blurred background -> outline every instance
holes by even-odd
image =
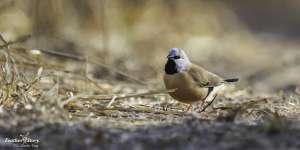
[[[229,0],[225,1],[219,0],[150,0],[53,0],[49,1],[33,0],[0,0],[0,31],[5,39],[12,41],[21,36],[29,34],[33,36],[24,43],[17,45],[31,49],[39,49],[66,53],[86,57],[99,63],[108,65],[125,72],[145,82],[157,83],[161,82],[166,55],[171,47],[179,47],[184,49],[194,62],[224,77],[241,77],[239,87],[248,88],[255,92],[262,92],[294,91],[300,84],[300,46],[299,42],[300,38],[300,2],[292,0],[266,0],[262,1],[256,0]],[[91,66],[91,74],[97,78],[104,78],[109,75],[117,78],[115,74],[109,73],[98,67]],[[78,67],[64,61],[59,63],[66,63],[71,69]]]

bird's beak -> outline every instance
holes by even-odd
[[[174,57],[174,56],[170,54],[168,55],[167,56],[168,59],[173,59]]]

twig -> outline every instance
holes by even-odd
[[[107,108],[99,108],[95,107],[97,108],[89,108],[88,112],[94,112],[98,114],[106,114],[105,110],[106,111],[115,111],[128,112],[145,113],[150,113],[166,115],[174,115],[183,116],[187,114],[181,112],[175,111],[155,111],[152,109],[135,108],[131,108],[129,109],[121,107]]]
[[[72,102],[80,99],[82,102],[85,98],[85,100],[89,101],[93,99],[96,99],[104,101],[105,100],[110,100],[110,103],[106,106],[110,106],[115,100],[125,99],[133,97],[138,97],[152,95],[164,93],[168,93],[173,92],[177,89],[173,89],[169,90],[161,90],[148,92],[135,94],[128,95],[124,96],[110,95],[91,95],[93,96],[80,95],[74,96],[70,98],[63,103],[63,107],[64,106]]]
[[[5,44],[0,46],[0,49],[2,49],[9,46],[10,45],[17,43],[23,42],[27,40],[32,36],[30,35],[28,35],[22,36],[13,41],[8,41],[8,42],[4,39],[2,35],[0,33],[1,37],[0,35],[1,39],[1,42],[2,40]]]
[[[4,38],[1,33],[0,35],[0,40],[5,44],[9,43],[4,39]]]
[[[86,77],[87,80],[95,86],[97,86],[95,87],[102,91],[106,91],[100,86],[99,85],[96,81],[95,81],[92,79],[88,77]],[[72,73],[72,72],[71,71],[71,73]]]
[[[116,97],[115,94],[109,103],[106,107],[106,108],[110,108],[113,103],[117,97],[117,95]]]
[[[42,52],[42,53],[51,55],[61,57],[70,59],[78,61],[90,63],[101,67],[107,69],[120,75],[126,77],[126,78],[136,82],[142,85],[146,85],[148,84],[136,78],[129,74],[112,67],[106,64],[102,63],[98,61],[92,60],[88,60],[84,57],[72,54],[55,51],[53,51],[40,49],[38,50]]]
[[[153,91],[142,93],[135,94],[131,94],[124,96],[117,96],[116,99],[117,100],[130,98],[135,97],[139,97],[153,95],[165,93],[170,93],[175,91],[177,89],[170,89],[166,90],[161,90]],[[116,95],[111,96],[113,95],[93,95],[89,96],[81,97],[83,99],[91,99],[106,100],[110,100]]]
[[[136,78],[129,74],[119,70],[111,67],[111,66],[98,62],[99,61],[90,60],[89,62],[95,65],[100,66],[116,73],[125,77],[142,85],[146,85],[148,84]]]
[[[246,101],[242,103],[236,104],[228,104],[224,106],[218,107],[213,107],[213,109],[232,109],[241,108],[245,109],[243,108],[248,108],[248,107],[257,103],[265,101],[267,102],[269,100],[266,98],[253,98],[249,99],[249,101]]]
[[[100,90],[102,90],[104,89],[100,86],[99,85],[96,81],[87,76],[73,72],[69,70],[65,70],[65,68],[63,66],[51,64],[42,64],[43,68],[48,69],[53,69],[53,70],[65,73],[71,74],[73,75],[82,77],[81,81],[82,80],[87,80],[96,87]],[[24,61],[24,60],[22,61],[18,60],[17,59],[16,64],[21,65],[23,65],[23,67],[28,67],[30,66],[35,67],[39,67],[42,65],[40,64],[28,61]],[[6,61],[0,60],[0,62],[4,62]],[[73,55],[70,55],[72,58],[73,56]],[[75,57],[76,57],[78,56],[74,56]]]
[[[143,85],[147,85],[146,83],[130,75],[129,74],[114,68],[113,68],[110,66],[103,63],[98,62],[100,61],[88,60],[84,57],[62,52],[52,51],[39,49],[39,51],[40,51],[46,54],[62,57],[71,59],[79,61],[86,62],[99,66],[105,68],[109,70],[125,77],[135,82]],[[1,49],[13,44],[26,41],[27,40],[32,36],[30,35],[28,35],[22,36],[18,38],[14,41],[10,41],[8,42],[4,39],[2,35],[0,33],[0,38],[5,44],[0,46],[0,50]]]

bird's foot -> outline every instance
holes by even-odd
[[[163,111],[168,111],[168,108],[171,106],[167,103],[162,103],[161,106]]]
[[[189,105],[185,111],[184,112],[186,113],[190,111],[191,109],[192,111],[192,104],[189,104]]]

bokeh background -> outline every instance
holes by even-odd
[[[11,41],[23,35],[33,35],[30,39],[21,45],[31,49],[37,49],[61,52],[86,57],[99,63],[112,66],[117,69],[125,72],[145,82],[160,83],[166,56],[170,48],[179,47],[184,49],[194,62],[224,77],[233,77],[237,76],[241,78],[240,87],[250,89],[255,92],[263,93],[267,92],[294,91],[300,84],[300,46],[299,42],[300,38],[300,2],[292,0],[266,0],[262,1],[256,0],[229,0],[225,1],[219,0],[106,0],[51,0],[47,1],[33,0],[0,0],[0,32],[6,39]],[[109,76],[117,77],[113,73],[109,73],[92,65],[91,74],[99,79]],[[68,64],[66,60],[59,63],[67,63],[68,67],[76,69],[76,65]]]

